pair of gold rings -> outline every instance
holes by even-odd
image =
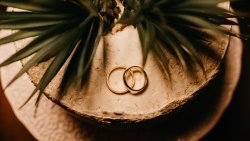
[[[132,66],[128,68],[125,66],[117,66],[113,68],[107,73],[107,85],[110,91],[111,91],[117,94],[123,94],[129,92],[133,93],[131,94],[136,94],[142,91],[146,88],[148,83],[148,79],[146,73],[141,67],[137,66]],[[110,86],[109,82],[109,78],[113,71],[118,69],[125,69],[124,73],[123,74],[123,81],[126,88],[126,90],[122,91],[115,90],[115,89]],[[137,89],[134,88],[135,84],[135,80],[134,73],[135,71],[139,71],[143,76],[144,77],[144,81],[143,86]],[[129,85],[127,79],[128,78],[128,74],[130,74],[132,78],[132,81]]]

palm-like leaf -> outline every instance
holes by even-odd
[[[24,104],[24,106],[37,91],[40,91],[37,101],[37,105],[41,95],[47,86],[65,63],[71,54],[73,55],[67,69],[62,81],[61,84],[59,97],[62,98],[66,93],[70,85],[76,82],[78,92],[84,83],[81,79],[86,75],[91,63],[102,34],[103,28],[103,20],[99,13],[102,8],[103,7],[98,5],[99,0],[38,0],[25,0],[21,1],[17,0],[1,0],[0,4],[3,5],[27,10],[32,12],[0,12],[0,29],[7,29],[20,30],[15,33],[4,38],[0,39],[0,45],[26,38],[39,36],[25,47],[18,51],[0,64],[0,67],[13,63],[34,54],[34,56],[28,61],[14,78],[9,83],[6,88],[22,75],[23,73],[27,72],[30,68],[39,63],[47,60],[53,57],[55,57],[38,84],[36,88],[28,99]],[[77,51],[74,52],[75,47]]]
[[[198,64],[205,74],[205,70],[198,54],[191,42],[191,39],[197,39],[207,41],[199,33],[199,29],[202,28],[209,29],[220,34],[227,35],[235,35],[233,32],[219,25],[236,25],[238,24],[228,19],[228,18],[233,17],[237,17],[235,13],[222,8],[218,7],[218,4],[227,0],[160,0],[156,1],[152,0],[124,0],[129,6],[131,8],[126,9],[123,14],[121,18],[118,22],[120,23],[136,25],[138,32],[143,52],[144,61],[144,65],[147,57],[147,55],[149,50],[152,49],[156,55],[163,64],[168,76],[170,75],[167,65],[166,57],[161,49],[162,48],[157,47],[158,42],[160,41],[167,45],[166,47],[171,48],[174,52],[178,58],[183,67],[183,68],[187,70],[187,65],[190,61]],[[238,1],[236,0],[230,0],[233,1]]]

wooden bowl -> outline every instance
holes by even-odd
[[[229,41],[229,37],[216,36],[217,41],[212,41],[212,44],[207,43],[210,52],[209,56],[200,50],[199,51],[200,56],[204,65],[207,78],[206,79],[201,69],[197,66],[190,67],[190,73],[186,73],[181,66],[178,60],[171,53],[166,53],[168,58],[172,80],[172,88],[161,66],[158,62],[156,57],[150,52],[144,69],[148,77],[148,86],[142,93],[135,95],[128,93],[122,95],[111,92],[106,85],[106,75],[109,70],[117,65],[130,67],[131,66],[138,66],[142,67],[142,60],[141,49],[136,29],[132,26],[128,26],[123,31],[108,35],[104,37],[105,45],[101,42],[93,61],[90,72],[90,76],[87,83],[81,91],[79,96],[76,95],[76,91],[73,85],[69,90],[66,96],[60,101],[58,101],[58,93],[60,82],[65,71],[66,65],[63,67],[45,90],[44,94],[50,99],[74,115],[81,118],[101,123],[120,125],[127,125],[141,122],[145,122],[156,118],[169,115],[199,94],[203,87],[207,85],[215,76],[218,73],[220,64],[226,52]],[[49,61],[38,65],[29,70],[28,74],[32,82],[37,85],[43,74],[53,59]],[[117,70],[111,75],[110,82],[113,88],[120,90],[125,88],[122,79],[122,74],[125,70]],[[17,50],[22,48],[30,39],[15,42]],[[138,85],[143,81],[139,74],[135,80]],[[196,42],[197,49],[204,48],[200,42]],[[21,61],[24,66],[30,58],[30,57]]]
[[[104,36],[99,46],[93,61],[90,72],[90,76],[87,83],[83,88],[80,95],[76,97],[76,91],[73,85],[69,90],[66,96],[60,101],[58,101],[58,93],[60,83],[68,62],[64,65],[56,76],[45,90],[43,94],[70,113],[89,122],[105,127],[116,127],[120,128],[131,127],[142,127],[142,125],[152,125],[157,122],[170,119],[174,114],[188,105],[189,101],[192,101],[216,75],[227,50],[229,43],[229,37],[220,36],[212,33],[208,30],[203,31],[210,34],[215,38],[209,38],[211,43],[199,41],[194,42],[205,68],[206,78],[202,71],[199,67],[194,65],[190,68],[189,73],[185,72],[176,57],[167,51],[166,54],[169,64],[172,81],[172,87],[166,77],[162,67],[152,52],[150,52],[144,69],[148,77],[148,86],[142,93],[135,95],[128,93],[121,95],[116,94],[110,91],[106,84],[106,75],[109,70],[117,65],[122,66],[138,66],[142,67],[142,58],[141,49],[136,29],[132,26],[128,26],[122,31],[116,32],[120,25],[117,25],[111,34]],[[53,59],[38,65],[29,70],[28,74],[32,82],[37,85],[42,76]],[[120,90],[125,88],[121,78],[124,70],[118,70],[112,74],[110,81],[111,85]],[[34,38],[27,39],[15,42],[16,49],[19,50]],[[135,87],[143,81],[141,77],[137,74]],[[21,60],[22,65],[25,65],[31,57]]]

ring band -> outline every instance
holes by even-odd
[[[127,70],[127,67],[123,66],[117,66],[113,68],[107,73],[107,81],[106,82],[109,89],[110,90],[115,93],[118,94],[123,94],[129,91],[129,89],[127,87],[126,85],[126,90],[122,91],[118,91],[112,88],[109,83],[109,78],[112,72],[117,69],[123,69]],[[129,88],[133,88],[135,84],[135,79],[132,71],[129,71],[132,77],[132,82],[130,86],[129,87]],[[122,78],[126,80],[126,82],[127,82],[127,77],[124,77]],[[125,83],[127,84],[127,85],[129,84]]]
[[[143,91],[146,87],[148,83],[148,79],[146,74],[144,70],[140,67],[136,66],[131,66],[133,67],[129,67],[128,70],[127,68],[123,74],[123,79],[124,83],[127,88],[128,89],[133,92],[139,92]],[[143,86],[139,89],[133,89],[133,87],[129,86],[126,80],[127,75],[126,77],[126,75],[128,71],[131,72],[131,71],[134,72],[130,69],[134,69],[138,70],[142,75],[143,73],[144,78],[144,82]]]

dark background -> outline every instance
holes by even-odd
[[[219,122],[212,131],[203,138],[202,141],[238,141],[249,141],[250,139],[250,73],[250,39],[246,40],[242,40],[243,44],[242,68],[242,72],[241,75],[240,80],[236,89],[231,103],[224,113],[222,117]],[[249,18],[242,19],[238,19],[240,24],[240,29],[241,33],[250,35],[250,1],[247,1],[243,2],[238,2],[230,3],[234,10],[249,12]]]
[[[242,61],[243,62],[242,67],[242,72],[240,80],[235,92],[233,99],[231,103],[224,113],[222,117],[219,122],[211,132],[204,137],[201,141],[248,141],[250,136],[250,73],[249,75],[250,69],[250,39],[248,40],[243,40],[243,45],[244,45]],[[14,114],[5,96],[1,87],[0,88],[0,141],[35,141],[35,140],[21,123],[17,119]],[[250,17],[250,1],[243,2],[235,2],[231,4],[234,10],[239,10],[248,12]],[[239,19],[241,33],[246,33],[250,35],[250,18],[247,18],[243,19]],[[0,6],[0,11],[3,11],[7,8]]]

